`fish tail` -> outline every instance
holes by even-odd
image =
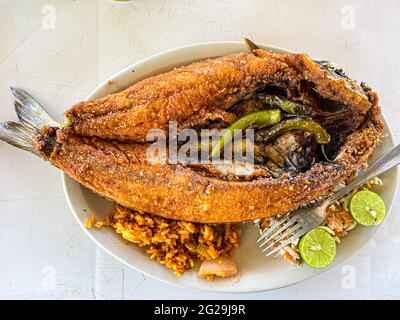
[[[34,147],[35,143],[33,137],[37,132],[32,128],[21,123],[12,122],[7,122],[0,124],[0,139],[18,148],[36,153]]]
[[[25,91],[21,89],[12,87],[11,90],[13,94],[15,99],[14,104],[15,110],[21,123],[26,124],[34,128],[40,132],[40,129],[45,126],[52,127],[59,127],[59,123],[55,121],[45,109],[29,94]]]
[[[10,88],[15,98],[14,104],[15,110],[19,118],[19,122],[12,122],[10,121],[0,124],[0,139],[18,148],[35,153],[37,153],[35,146],[36,144],[35,137],[42,133],[43,128],[54,127],[59,127],[59,125],[35,99],[24,90],[17,88]]]

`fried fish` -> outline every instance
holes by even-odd
[[[194,63],[144,80],[121,92],[96,100],[80,102],[66,112],[67,123],[61,126],[55,122],[37,102],[23,90],[14,89],[16,111],[20,119],[19,123],[8,122],[0,125],[0,139],[20,148],[36,153],[91,190],[126,207],[172,219],[206,223],[222,223],[254,220],[293,210],[331,192],[344,181],[348,180],[365,163],[382,136],[384,127],[379,118],[381,110],[378,104],[377,94],[364,84],[359,85],[327,62],[314,61],[304,54],[283,54],[257,49],[250,53],[240,53]],[[240,175],[235,171],[224,175],[214,164],[195,166],[183,163],[153,163],[146,158],[146,151],[149,146],[146,136],[150,129],[162,129],[167,135],[169,121],[177,121],[178,129],[226,127],[249,112],[267,108],[261,101],[271,95],[308,108],[311,112],[306,116],[326,130],[331,140],[320,151],[315,137],[301,130],[292,130],[266,143],[262,141],[268,134],[268,129],[260,129],[255,148],[262,149],[256,170]]]

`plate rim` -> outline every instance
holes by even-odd
[[[399,170],[397,166],[394,170],[395,177],[394,182],[395,191],[389,205],[387,212],[388,213],[384,223],[378,226],[376,232],[363,244],[356,249],[350,256],[341,258],[333,268],[329,267],[323,269],[319,269],[307,278],[301,279],[285,285],[279,285],[268,288],[250,289],[241,290],[237,288],[233,292],[229,287],[215,288],[200,287],[195,284],[183,284],[165,279],[149,273],[133,265],[102,245],[93,235],[81,222],[76,211],[69,193],[67,183],[67,178],[71,178],[66,173],[61,172],[62,187],[70,210],[78,224],[87,236],[99,247],[114,258],[128,267],[149,277],[170,285],[182,288],[188,288],[200,291],[230,294],[250,293],[271,291],[291,286],[314,278],[330,270],[336,268],[348,259],[356,255],[368,245],[377,235],[381,230],[382,226],[389,221],[388,217],[391,217],[395,200],[399,192],[398,188],[399,182]],[[180,46],[162,51],[133,63],[125,67],[95,87],[86,98],[86,100],[93,99],[97,92],[101,90],[106,85],[114,81],[134,69],[136,65],[143,64],[151,60],[186,49],[203,47],[226,44],[227,45],[234,45],[243,44],[243,41],[212,41],[210,42],[201,42]],[[383,114],[381,114],[386,130],[388,134],[388,138],[392,144],[396,145],[396,140],[390,125]],[[265,49],[290,53],[295,52],[279,47],[258,43],[260,47]]]

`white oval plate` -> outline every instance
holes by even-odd
[[[291,285],[310,278],[322,272],[333,268],[347,258],[351,257],[377,233],[379,227],[357,228],[346,237],[338,247],[336,259],[331,266],[322,270],[313,269],[307,266],[300,268],[291,266],[280,258],[265,258],[256,245],[257,229],[251,224],[244,224],[240,248],[235,253],[234,257],[238,264],[240,271],[240,275],[234,279],[218,279],[212,282],[197,277],[197,270],[188,271],[182,276],[178,278],[169,269],[151,260],[138,246],[126,242],[110,228],[103,228],[99,230],[95,228],[88,230],[84,227],[85,220],[89,217],[89,213],[94,213],[97,219],[103,219],[111,211],[112,203],[96,195],[63,173],[62,178],[67,200],[72,211],[78,222],[86,233],[94,242],[111,255],[130,267],[149,276],[174,285],[221,292],[253,292],[273,289]],[[212,42],[191,45],[167,51],[143,60],[126,68],[99,86],[89,95],[88,99],[100,98],[106,95],[120,91],[136,82],[153,75],[168,71],[175,67],[185,65],[200,60],[234,53],[248,51],[242,42]],[[397,168],[383,176],[384,185],[376,190],[384,199],[389,212],[391,208],[397,188]],[[388,136],[377,149],[375,153],[377,156],[394,146],[393,136],[386,123],[386,132]],[[275,51],[288,52],[287,50],[261,45],[263,48]]]

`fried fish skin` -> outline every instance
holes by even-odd
[[[305,54],[272,53],[259,48],[256,53],[239,53],[194,63],[141,81],[121,92],[107,96],[101,99],[81,102],[75,105],[65,113],[68,124],[76,134],[83,136],[92,136],[123,141],[127,140],[141,142],[145,141],[147,132],[151,129],[162,129],[166,131],[169,121],[177,121],[179,128],[202,126],[207,120],[215,118],[221,113],[228,112],[231,107],[245,96],[265,87],[272,86],[284,90],[289,99],[312,105],[320,98],[332,104],[339,104],[348,107],[347,127],[354,130],[363,122],[366,112],[371,108],[368,93],[348,78],[336,75],[312,60]],[[309,90],[303,90],[306,85]]]
[[[0,124],[0,139],[26,150],[30,148],[31,130],[42,132],[36,137],[34,148],[36,152],[86,187],[124,206],[172,219],[209,223],[220,223],[252,220],[292,210],[332,191],[343,181],[352,177],[358,168],[365,163],[383,134],[383,124],[379,119],[380,111],[377,95],[371,89],[358,85],[338,72],[310,59],[305,55],[276,54],[260,50],[256,56],[243,53],[197,63],[143,81],[120,93],[94,101],[79,104],[66,113],[70,121],[70,126],[45,130],[36,126],[42,121],[36,121],[38,106],[30,111],[33,101],[19,106],[17,112],[24,123]],[[148,146],[144,141],[148,128],[165,128],[169,120],[177,120],[181,128],[203,124],[220,112],[229,112],[229,107],[250,93],[271,86],[284,91],[288,99],[309,105],[317,115],[316,120],[324,124],[329,133],[339,132],[340,139],[335,140],[334,161],[330,163],[322,162],[313,163],[310,168],[293,176],[287,172],[278,177],[255,176],[250,179],[231,181],[222,176],[209,176],[206,172],[182,165],[166,164],[152,164],[147,162],[145,152]]]
[[[159,164],[155,165],[148,162],[145,156],[147,145],[139,143],[123,143],[111,142],[96,138],[87,138],[78,136],[67,129],[53,129],[37,138],[36,147],[43,157],[62,170],[74,179],[95,192],[124,206],[171,219],[207,223],[222,223],[252,220],[269,216],[295,209],[299,206],[333,190],[340,182],[350,178],[358,167],[365,163],[373,148],[379,140],[383,127],[376,114],[371,114],[371,118],[364,124],[363,128],[349,135],[336,160],[332,163],[317,163],[309,170],[294,177],[284,176],[277,178],[258,178],[251,181],[228,181],[222,178],[210,177],[183,165]],[[53,150],[45,147],[57,145]]]

